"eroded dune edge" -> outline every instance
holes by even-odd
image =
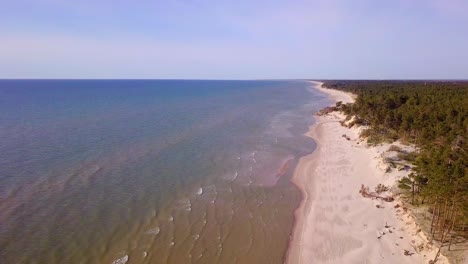
[[[380,184],[390,187],[395,185],[397,180],[407,175],[410,171],[394,169],[389,173],[383,157],[389,154],[390,145],[409,148],[398,143],[369,146],[359,138],[360,127],[347,128],[339,123],[345,119],[344,115],[338,112],[332,112],[321,116],[315,116],[316,122],[307,133],[317,144],[317,149],[311,154],[302,158],[295,170],[293,181],[302,192],[303,200],[295,215],[296,221],[287,257],[287,263],[295,264],[302,263],[427,263],[436,255],[437,247],[431,244],[416,224],[413,217],[402,205],[398,198],[390,202],[378,198],[364,197],[360,192],[362,185],[369,188],[369,192],[375,194],[375,187]],[[321,82],[311,82],[314,88],[324,92],[335,102],[353,103],[355,95],[341,91],[323,88]],[[379,193],[380,197],[392,196],[390,190]],[[445,257],[440,256],[437,263],[449,263]]]

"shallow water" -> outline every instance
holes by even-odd
[[[293,213],[301,195],[289,181],[297,159],[315,149],[313,142],[302,135],[313,122],[311,114],[327,103],[326,97],[308,88],[310,84],[303,81],[174,81],[168,80],[148,81],[138,80],[116,81],[0,81],[0,217],[0,257],[3,263],[254,263],[282,263],[293,222]]]

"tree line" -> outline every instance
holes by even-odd
[[[422,204],[429,205],[429,209],[432,214],[431,233],[433,238],[451,244],[458,234],[466,237],[466,225],[468,221],[468,152],[467,145],[468,125],[468,81],[359,81],[324,81],[324,87],[351,92],[357,95],[355,103],[344,105],[340,107],[349,117],[354,116],[356,124],[369,126],[361,135],[367,138],[369,143],[374,144],[384,141],[392,142],[396,140],[414,144],[417,148],[417,152],[412,154],[413,172],[399,182],[399,186],[410,193],[412,203],[417,206]]]

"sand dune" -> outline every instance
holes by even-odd
[[[358,130],[345,128],[338,123],[345,117],[338,113],[332,113],[326,116],[316,117],[317,124],[312,126],[307,135],[313,138],[317,143],[317,148],[314,153],[301,159],[296,169],[293,180],[303,193],[303,200],[296,214],[296,223],[286,262],[295,264],[304,263],[427,263],[435,254],[435,247],[430,246],[422,233],[418,232],[413,219],[400,208],[393,208],[400,202],[386,202],[363,197],[359,192],[362,183],[372,189],[381,182],[391,186],[404,172],[385,173],[378,154],[389,146],[369,147],[358,140]],[[321,88],[321,83],[313,82],[316,88],[326,93],[335,101],[353,102],[353,95],[335,90]],[[437,263],[448,263],[443,256]],[[341,136],[347,134],[350,140]],[[411,256],[404,254],[407,249]]]

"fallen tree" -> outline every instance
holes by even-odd
[[[362,184],[359,192],[363,197],[367,198],[376,199],[380,199],[387,202],[391,202],[394,201],[394,200],[393,196],[381,196],[380,193],[382,192],[371,192],[369,188],[363,184]]]

